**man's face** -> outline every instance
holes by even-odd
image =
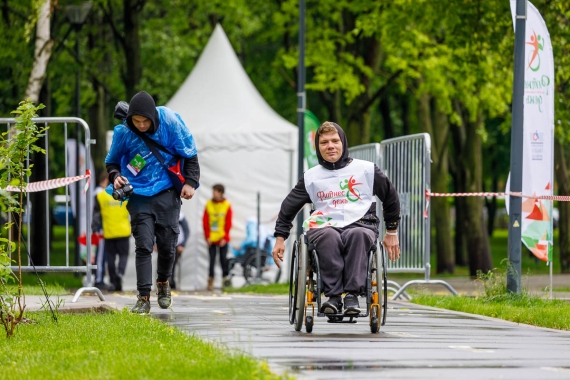
[[[328,132],[330,133],[325,133],[319,136],[319,151],[322,157],[327,161],[331,163],[335,163],[341,158],[343,150],[343,145],[338,132]]]
[[[152,124],[151,120],[150,119],[143,116],[135,115],[133,115],[131,119],[134,126],[141,132],[145,132],[149,130]]]

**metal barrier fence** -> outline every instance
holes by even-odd
[[[96,292],[101,300],[105,299],[103,295],[99,289],[91,286],[92,270],[98,269],[96,265],[91,265],[91,234],[92,202],[93,198],[92,189],[97,181],[90,178],[91,185],[82,196],[86,196],[85,203],[85,211],[79,214],[85,217],[86,235],[86,265],[70,265],[69,245],[69,201],[70,185],[65,185],[65,265],[55,266],[50,265],[51,259],[50,250],[51,244],[49,232],[45,243],[47,258],[47,266],[34,266],[30,261],[31,251],[26,264],[21,267],[22,272],[67,272],[86,273],[87,285],[77,290],[72,302],[76,302],[79,296],[84,292]],[[36,124],[50,127],[42,138],[46,146],[45,167],[45,181],[49,180],[50,157],[49,152],[50,136],[57,134],[52,129],[54,125],[63,125],[63,144],[65,153],[65,177],[67,178],[73,175],[79,175],[80,157],[76,157],[77,161],[75,165],[76,173],[70,173],[67,145],[68,139],[68,124],[79,124],[78,129],[82,127],[85,138],[84,143],[85,150],[84,159],[87,168],[91,160],[90,145],[96,142],[90,138],[90,130],[88,125],[83,119],[75,117],[43,117],[32,119]],[[25,197],[25,204],[21,206],[26,209],[27,219],[26,223],[27,229],[27,248],[31,247],[31,240],[34,233],[31,227],[31,211],[33,207],[28,192]],[[45,190],[45,225],[48,229],[50,225],[50,205],[49,190]],[[15,122],[15,118],[0,118],[0,125],[5,125],[8,131]],[[18,270],[18,266],[10,266],[13,271]],[[27,164],[31,163],[29,150]],[[76,211],[80,208],[80,204],[76,204]],[[25,180],[29,184],[29,177]],[[75,182],[71,185],[76,186]]]
[[[431,141],[429,134],[425,133],[411,135],[385,140],[380,143],[367,144],[349,148],[350,157],[374,162],[388,177],[398,191],[401,208],[401,217],[399,231],[399,237],[401,252],[401,258],[395,262],[389,261],[387,267],[388,273],[424,273],[425,279],[409,281],[401,286],[392,280],[388,282],[397,289],[391,289],[395,293],[392,300],[402,296],[409,297],[404,290],[409,286],[415,284],[440,284],[446,286],[452,293],[458,294],[447,282],[439,280],[430,280],[430,222],[429,211],[424,215],[426,204],[425,192],[430,188]],[[380,204],[377,204],[377,213],[381,220],[383,215]],[[382,222],[380,229],[385,229]]]

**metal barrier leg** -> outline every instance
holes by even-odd
[[[105,301],[105,298],[99,289],[95,287],[82,287],[77,290],[71,302],[74,303],[78,300],[79,296],[84,292],[96,292],[99,297],[100,301]]]
[[[457,292],[451,285],[444,281],[440,280],[413,280],[406,283],[393,295],[391,299],[395,300],[402,295],[407,287],[411,285],[418,284],[439,284],[443,285],[453,294],[457,296],[459,295]]]
[[[392,280],[388,280],[387,282],[388,284],[394,286],[387,289],[390,290],[396,293],[401,287],[398,283]],[[407,300],[411,300],[412,298],[412,296],[408,294],[408,293],[404,291],[402,294],[405,299]]]
[[[401,297],[408,301],[411,300],[412,297],[410,296],[405,292],[401,294]],[[388,288],[387,286],[387,290],[393,292],[393,293],[397,293],[398,289],[389,286]]]

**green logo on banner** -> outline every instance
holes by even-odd
[[[312,112],[307,110],[304,115],[304,132],[305,136],[304,145],[304,155],[309,169],[319,164],[316,153],[315,140],[316,131],[320,125],[320,122]]]

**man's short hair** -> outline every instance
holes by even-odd
[[[214,186],[213,184],[213,189],[221,193],[222,194],[224,194],[225,190],[224,186],[221,184],[215,184]]]
[[[320,136],[324,134],[333,132],[333,133],[338,131],[333,123],[328,121],[323,122],[319,128],[318,127],[317,134]]]

